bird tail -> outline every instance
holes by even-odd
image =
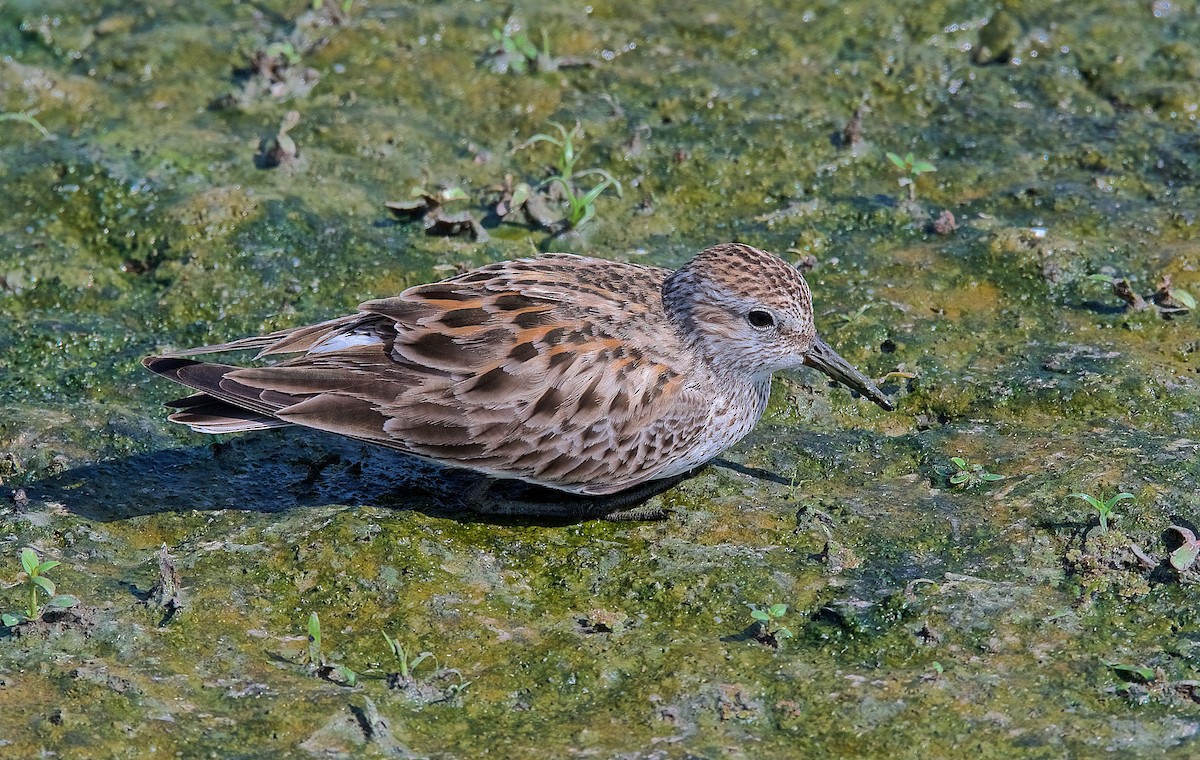
[[[293,424],[278,418],[275,412],[297,401],[296,397],[286,394],[272,394],[244,385],[226,376],[240,367],[173,357],[151,356],[143,360],[144,366],[153,372],[200,392],[169,402],[165,406],[178,410],[169,416],[170,421],[189,426],[194,431],[204,433],[228,433],[284,427]]]

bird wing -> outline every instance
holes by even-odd
[[[686,354],[658,299],[665,270],[565,255],[553,255],[492,265],[442,282],[410,288],[399,296],[362,303],[359,313],[306,328],[225,344],[221,348],[260,348],[260,355],[300,351],[300,355],[274,366],[228,369],[206,387],[192,385],[222,402],[281,420],[375,442],[440,462],[582,493],[611,493],[655,477],[700,435],[702,422],[688,420],[690,410],[708,403],[687,384]]]

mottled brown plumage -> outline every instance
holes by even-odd
[[[677,272],[560,253],[497,263],[436,283],[413,287],[394,297],[363,303],[357,313],[313,325],[145,360],[149,369],[201,392],[170,404],[178,410],[169,418],[201,432],[223,433],[298,424],[376,443],[445,464],[588,495],[610,494],[691,470],[733,445],[752,429],[766,406],[772,372],[808,363],[890,410],[890,400],[816,336],[809,290],[799,272],[775,256],[739,243],[708,248]],[[193,355],[257,348],[260,356],[295,355],[275,365],[247,368],[191,360]]]

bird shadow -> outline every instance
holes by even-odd
[[[388,509],[409,510],[462,521],[522,525],[569,525],[610,515],[615,508],[606,497],[583,497],[514,481],[498,480],[464,470],[444,467],[399,452],[316,431],[284,429],[220,440],[207,445],[150,451],[73,468],[24,486],[29,499],[55,504],[87,519],[105,522],[170,512],[236,510],[260,513],[280,513],[294,508],[335,504],[359,504]],[[636,510],[659,491],[653,490],[620,500],[619,506],[628,519],[656,519]],[[749,475],[751,468],[724,463]]]

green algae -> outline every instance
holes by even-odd
[[[78,620],[0,634],[0,754],[19,756],[557,756],[583,752],[608,757],[961,756],[1191,755],[1198,722],[1195,587],[1129,559],[1128,542],[1165,564],[1167,526],[1197,521],[1196,316],[1130,312],[1088,276],[1124,276],[1144,295],[1164,276],[1197,293],[1197,4],[932,2],[910,7],[851,2],[513,7],[527,30],[545,30],[554,54],[598,58],[596,68],[497,76],[482,61],[504,11],[472,3],[359,5],[338,25],[305,14],[304,4],[11,3],[0,8],[0,110],[34,114],[55,140],[14,122],[0,123],[0,495],[26,493],[0,506],[0,578],[14,583],[21,546],[62,562],[55,582],[84,601]],[[673,267],[707,243],[740,238],[809,264],[820,329],[836,348],[895,393],[901,409],[890,416],[803,372],[778,378],[766,420],[716,466],[659,498],[673,518],[654,524],[550,523],[463,514],[457,476],[332,437],[289,431],[215,440],[168,427],[158,406],[178,393],[140,370],[142,355],[327,318],[372,298],[467,267],[542,250],[570,250]],[[382,205],[420,186],[463,186],[482,218],[489,187],[546,177],[535,158],[511,149],[552,122],[583,124],[589,159],[626,186],[582,232],[558,238],[507,224],[483,244],[431,237],[392,219]],[[220,108],[256,48],[290,38],[319,79],[308,95],[256,93]],[[439,702],[387,686],[393,663],[380,631],[433,654],[470,686]],[[320,613],[327,657],[360,673],[354,688],[317,678],[305,662],[308,613]],[[183,580],[182,607],[169,621],[147,599],[165,543]],[[1077,491],[1130,491],[1109,538],[1098,543]],[[253,157],[292,108],[299,162],[264,171]],[[749,606],[786,602],[792,637],[773,650],[755,640]],[[918,180],[916,207],[905,205],[885,151],[928,158],[939,170]],[[943,470],[954,455],[1006,477],[970,492],[950,488]],[[1129,683],[1107,661],[1152,669],[1150,684]],[[943,237],[926,230],[943,209],[954,213],[959,230]],[[861,141],[845,145],[843,129],[862,106]],[[18,604],[16,588],[0,591],[0,609]]]

